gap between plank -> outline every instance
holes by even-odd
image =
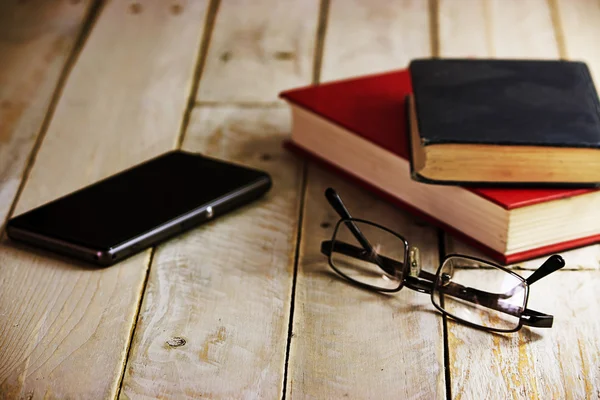
[[[229,101],[225,102],[215,101],[197,101],[194,103],[194,107],[212,107],[216,108],[223,107],[232,107],[250,109],[268,109],[283,108],[288,106],[285,103],[281,102],[259,102]]]
[[[5,225],[15,211],[16,207],[32,169],[53,116],[57,105],[69,75],[75,64],[99,16],[104,5],[104,0],[94,0],[87,12],[78,36],[58,78],[57,83],[49,103],[48,109],[40,127],[39,131],[31,150],[22,175],[20,183],[5,220],[0,222],[0,239],[3,238]]]
[[[303,221],[306,196],[308,167],[306,162],[303,162],[302,168],[301,199],[299,209],[298,225],[296,241],[292,282],[292,287],[290,303],[290,308],[288,330],[284,368],[284,372],[282,394],[282,400],[285,400],[286,397],[289,359],[291,346],[291,342],[293,335],[293,325],[295,302],[296,288],[298,269],[299,258],[302,233],[302,225]]]
[[[550,14],[554,32],[555,39],[560,59],[567,59],[566,43],[564,37],[564,31],[562,26],[562,22],[560,16],[559,8],[557,0],[547,0],[547,2]]]
[[[429,14],[431,57],[440,57],[440,51],[439,16],[439,0],[429,0]],[[444,377],[446,393],[446,400],[452,400],[451,389],[451,378],[449,354],[448,327],[447,317],[442,314],[442,329],[443,343],[444,365]],[[446,254],[445,237],[444,231],[437,229],[438,249],[438,253],[439,264],[444,259]]]
[[[450,360],[449,351],[448,328],[448,320],[446,315],[442,314],[443,339],[444,355],[444,370],[446,393],[446,400],[452,400],[451,389],[451,383]],[[438,256],[440,265],[444,259],[446,255],[445,238],[445,234],[443,230],[438,230],[438,240],[439,256]]]
[[[429,17],[430,39],[430,52],[432,57],[440,57],[440,52],[439,29],[439,0],[429,0]]]
[[[322,61],[324,50],[324,45],[327,26],[327,23],[330,6],[330,0],[321,0],[319,12],[319,17],[316,36],[314,56],[312,84],[317,84],[320,82],[320,78],[322,67]]]
[[[296,288],[299,265],[300,248],[302,239],[302,229],[304,217],[304,211],[306,199],[308,176],[308,163],[302,160],[302,174],[301,195],[295,251],[290,306],[287,343],[286,344],[286,349],[282,393],[281,399],[286,400],[291,343],[293,336],[293,330],[295,303]],[[327,22],[330,5],[330,0],[320,0],[319,16],[316,34],[315,45],[313,60],[313,70],[312,83],[317,85],[320,81],[320,76],[326,31],[327,29]]]
[[[201,43],[199,49],[197,61],[195,66],[191,89],[189,95],[185,111],[182,120],[180,129],[176,143],[176,149],[181,149],[189,123],[192,111],[197,103],[196,98],[199,88],[200,82],[206,61],[212,35],[216,19],[220,5],[220,0],[210,0],[209,7],[205,19]]]
[[[494,40],[494,31],[493,27],[494,21],[492,14],[492,6],[489,0],[483,0],[483,10],[485,22],[485,40],[488,53],[492,58],[496,57],[496,50]]]
[[[192,80],[192,84],[186,105],[176,143],[176,149],[181,149],[185,137],[191,114],[195,104],[195,100],[209,47],[216,18],[220,4],[220,0],[210,0],[209,7],[203,25],[202,36],[197,59]],[[140,315],[149,279],[151,267],[156,253],[156,246],[151,248],[146,268],[145,278],[141,290],[139,299],[126,348],[126,355],[123,361],[121,372],[118,384],[118,389],[114,399],[120,398],[124,377],[126,372],[134,338]]]
[[[134,321],[131,326],[129,337],[126,347],[126,356],[123,361],[122,364],[121,372],[117,386],[117,391],[115,395],[115,399],[119,399],[121,394],[122,386],[123,381],[131,351],[133,339],[135,334],[144,297],[146,290],[149,277],[150,268],[154,259],[156,248],[152,246],[150,252],[146,268],[145,278],[141,289],[140,296],[135,313],[135,317]]]

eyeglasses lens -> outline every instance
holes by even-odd
[[[351,280],[382,290],[395,290],[401,286],[403,266],[406,251],[404,241],[395,235],[370,223],[348,220],[339,222],[332,242],[331,261],[332,265],[336,271]]]
[[[466,257],[449,257],[439,269],[433,291],[433,302],[439,307],[456,319],[472,323],[482,327],[500,330],[511,330],[518,327],[521,314],[525,306],[527,290],[523,279],[493,265]]]

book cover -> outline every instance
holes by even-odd
[[[282,92],[280,96],[289,102],[329,121],[349,132],[404,160],[408,160],[410,156],[406,131],[407,117],[405,109],[405,97],[413,92],[410,74],[406,69],[387,73],[339,81]],[[287,145],[311,157],[315,158],[392,202],[415,213],[455,235],[487,252],[490,256],[503,263],[512,263],[552,252],[594,243],[600,241],[600,234],[594,232],[577,237],[508,254],[492,247],[480,238],[475,237],[442,221],[435,213],[425,212],[413,204],[408,204],[399,197],[353,173],[309,149],[294,142],[293,138]],[[508,211],[543,203],[594,193],[595,189],[517,189],[495,188],[460,188],[455,190],[467,191],[488,202]]]

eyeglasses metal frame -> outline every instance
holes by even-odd
[[[475,257],[461,254],[448,254],[441,261],[435,274],[423,270],[420,265],[412,269],[409,260],[409,250],[415,249],[418,255],[418,248],[410,247],[408,241],[401,235],[386,227],[368,220],[352,218],[339,196],[333,189],[329,188],[325,194],[332,207],[337,211],[341,218],[337,223],[330,241],[322,241],[321,246],[321,252],[327,256],[330,267],[337,273],[349,281],[361,287],[380,292],[394,293],[399,291],[405,286],[416,291],[429,294],[434,307],[443,314],[467,326],[492,332],[507,333],[515,332],[526,326],[545,328],[551,328],[553,321],[553,316],[536,311],[527,308],[531,284],[564,266],[564,261],[560,255],[551,255],[531,276],[526,279],[509,269],[492,262]],[[434,299],[435,293],[435,288],[439,286],[443,267],[448,260],[455,257],[459,257],[479,263],[483,263],[510,275],[522,283],[525,291],[523,308],[519,307],[507,306],[494,305],[490,293],[452,283],[453,295],[464,300],[478,300],[475,304],[482,304],[478,301],[483,301],[483,305],[497,311],[504,312],[519,318],[517,327],[510,329],[506,329],[483,326],[456,316],[439,306]],[[359,259],[369,257],[386,273],[396,277],[399,282],[397,288],[384,288],[371,285],[356,280],[342,272],[335,265],[331,257],[338,250],[343,250],[345,254]],[[398,238],[404,249],[404,258],[402,262],[379,255],[374,251],[368,240],[357,227],[356,223],[369,225],[382,230]],[[362,248],[347,243],[335,241],[342,224],[346,226],[357,240]],[[337,242],[341,244],[339,249],[333,249]]]

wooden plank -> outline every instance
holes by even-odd
[[[581,0],[576,2],[565,0],[555,0],[551,3],[556,7],[558,29],[560,30],[561,38],[564,42],[565,46],[566,57],[570,59],[585,61],[590,69],[596,83],[596,87],[600,87],[600,50],[594,43],[600,33],[600,26],[598,22],[600,19],[600,2],[593,0]]]
[[[429,296],[405,288],[395,295],[386,295],[357,288],[340,279],[328,265],[327,258],[320,253],[320,241],[329,240],[338,217],[322,195],[327,187],[334,187],[344,199],[353,216],[381,223],[405,236],[411,244],[420,247],[423,265],[432,272],[438,264],[436,231],[431,228],[416,225],[414,219],[347,182],[312,165],[308,173],[309,181],[301,243],[289,368],[288,395],[292,398],[384,398],[389,395],[398,398],[445,398],[442,318],[434,309]]]
[[[529,0],[525,1],[513,0],[492,0],[489,4],[489,19],[491,26],[487,31],[491,31],[494,57],[530,59],[555,59],[559,57],[559,51],[556,39],[556,34],[553,28],[551,14],[547,0]]]
[[[0,63],[0,229],[4,224],[21,182],[28,160],[40,131],[58,82],[80,32],[90,7],[91,1],[73,3],[65,0],[56,2],[36,1],[27,2],[5,1],[0,6],[0,52],[2,61]]]
[[[281,148],[281,142],[289,131],[289,111],[285,108],[240,108],[233,107],[198,107],[193,114],[183,148],[261,169],[271,174],[275,185],[265,198],[190,232],[157,249],[121,392],[128,397],[279,398],[282,392],[287,337],[302,176],[301,164]],[[185,345],[173,346],[178,337],[185,338]]]
[[[439,9],[441,57],[461,57],[466,56],[479,57],[524,58],[559,58],[558,38],[562,37],[560,27],[554,26],[549,3],[543,0],[513,1],[470,1],[469,7],[465,7],[464,2],[457,2],[441,0]],[[562,252],[567,262],[567,269],[600,269],[600,245],[568,251]],[[449,236],[446,239],[446,249],[448,253],[457,253],[470,254],[488,259],[486,255],[474,248]],[[530,269],[537,269],[546,257],[517,263],[510,267]],[[579,9],[581,3],[577,2],[578,6],[572,5]],[[588,36],[586,44],[592,36]],[[580,10],[580,14],[586,14]],[[570,34],[568,39],[572,41]]]
[[[221,2],[204,69],[204,77],[201,81],[197,98],[200,103],[223,102],[254,103],[258,102],[278,102],[277,95],[281,90],[310,83],[312,78],[312,63],[319,6],[317,0],[303,1],[245,0],[231,0]]]
[[[399,294],[389,296],[358,289],[337,277],[328,265],[327,258],[320,253],[320,242],[330,239],[337,217],[322,195],[327,186],[334,187],[343,197],[353,215],[382,223],[406,236],[412,244],[420,247],[425,267],[434,270],[438,260],[437,234],[433,228],[419,225],[413,218],[338,177],[310,164],[308,172],[301,243],[299,253],[293,324],[288,372],[287,391],[288,398],[445,398],[442,318],[434,311],[429,297],[404,288]],[[330,10],[323,57],[323,80],[404,67],[410,58],[429,54],[430,46],[427,25],[429,18],[426,2],[406,2],[392,4],[387,2],[332,1]],[[369,40],[377,50],[371,50],[368,45]]]
[[[450,321],[448,325],[449,360],[451,379],[451,391],[454,398],[591,398],[598,394],[598,373],[600,369],[598,332],[600,327],[597,321],[598,307],[598,295],[594,287],[599,283],[596,271],[560,271],[534,284],[531,288],[529,308],[555,315],[554,327],[550,329],[524,328],[517,334],[497,335],[479,331]],[[494,12],[489,14],[486,26],[478,31],[470,26],[473,15],[463,19],[460,14],[454,14],[453,25],[465,30],[462,37],[467,41],[469,36],[474,38],[494,31],[493,26],[508,26],[520,35],[515,37],[499,35],[494,36],[492,41],[494,52],[488,50],[474,55],[482,57],[489,56],[520,57],[534,51],[532,44],[539,43],[537,57],[557,57],[560,46],[551,44],[543,45],[551,35],[547,19],[548,12],[546,3],[518,2],[524,7],[523,18],[515,18],[514,2],[496,2]],[[570,268],[598,268],[599,253],[596,246],[563,253]],[[476,251],[457,241],[447,237],[447,251],[479,255]],[[470,44],[457,42],[455,36],[440,36],[440,46],[443,50],[446,42],[456,49]],[[478,282],[491,281],[491,271],[474,269],[470,272]],[[518,264],[515,268],[538,268],[543,259]],[[444,2],[440,8],[440,13],[445,14],[447,7],[456,7],[450,2]],[[555,25],[557,20],[555,11],[551,11]],[[517,271],[525,276],[529,275],[530,271]],[[447,32],[442,25],[439,32]],[[560,39],[560,34],[555,33],[555,37]],[[498,49],[506,49],[502,54]]]
[[[176,8],[158,0],[134,5],[117,1],[106,4],[67,82],[42,146],[16,209],[19,213],[170,149],[175,144],[189,93],[207,1],[190,2]],[[0,247],[0,392],[8,398],[107,398],[116,396],[146,274],[149,251],[109,268],[99,269],[16,245],[4,240]]]
[[[439,48],[441,57],[492,57],[494,45],[489,21],[491,17],[489,10],[489,3],[485,0],[469,0],[458,2],[450,0],[437,0],[438,6],[437,12],[438,16]]]
[[[284,150],[281,145],[290,128],[289,109],[274,103],[278,92],[294,85],[310,84],[313,59],[313,48],[318,17],[318,1],[295,0],[284,4],[274,1],[223,3],[218,11],[205,68],[200,84],[199,107],[194,109],[183,145],[184,149],[259,168],[272,174],[274,186],[264,199],[194,230],[157,250],[140,314],[122,387],[123,397],[277,398],[282,394],[299,211],[303,176],[302,163]],[[290,64],[295,63],[300,69],[295,71]]]
[[[600,392],[600,324],[597,317],[600,313],[600,295],[597,289],[600,280],[597,271],[559,271],[532,285],[528,308],[554,315],[554,326],[550,329],[523,328],[519,333],[500,335],[492,334],[466,327],[450,321],[448,325],[448,340],[450,352],[450,366],[453,398],[507,399],[511,398],[552,399],[596,398]],[[481,275],[479,279],[487,279],[490,271],[473,269],[472,273]]]
[[[459,2],[447,0],[439,0],[439,17],[440,47],[441,55],[445,57],[488,57],[511,58],[558,58],[558,51],[550,11],[546,0],[529,0],[525,1],[511,0],[468,0]]]
[[[394,2],[386,0],[372,0],[367,2],[359,0],[332,0],[330,8],[330,17],[327,29],[321,75],[321,80],[325,81],[397,69],[405,68],[412,58],[429,56],[431,47],[430,39],[427,28],[428,21],[427,17],[428,13],[427,2],[416,0],[403,0]]]

